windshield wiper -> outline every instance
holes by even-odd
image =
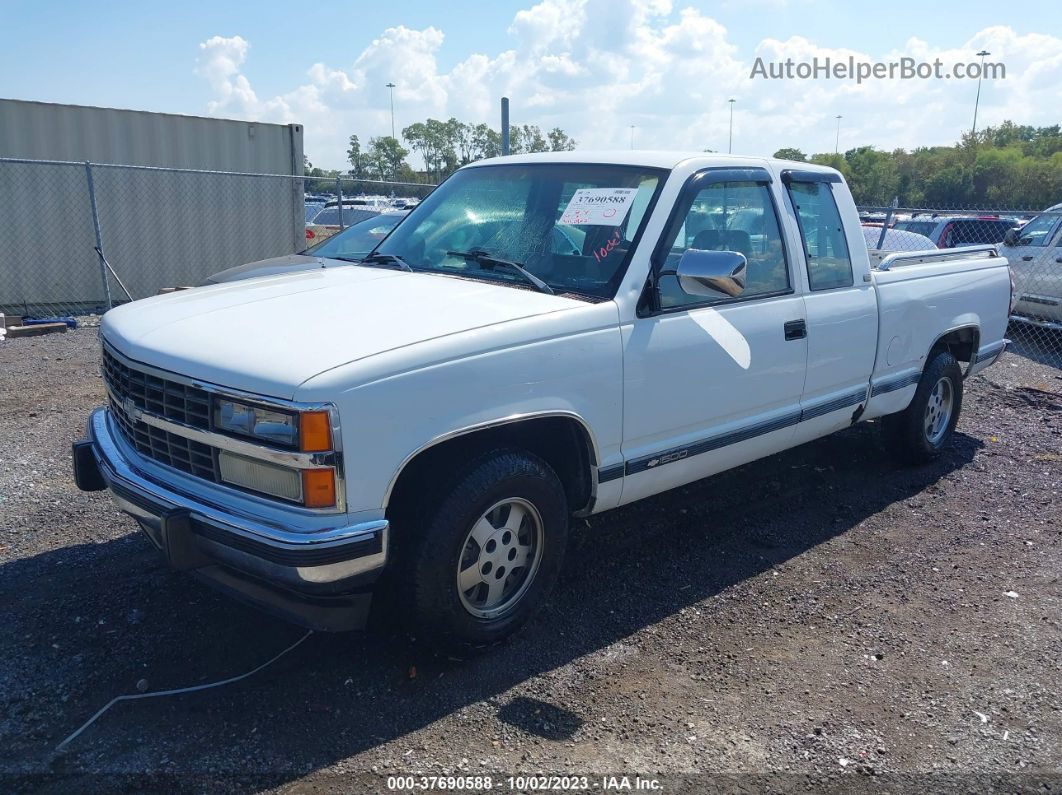
[[[409,272],[413,272],[413,268],[398,256],[379,252],[374,252],[358,261],[362,263],[375,264],[394,264],[401,270]]]
[[[555,296],[555,291],[544,281],[527,270],[518,263],[494,257],[480,249],[473,249],[467,252],[447,251],[447,255],[460,258],[477,263],[486,270],[492,270],[495,266],[508,267],[515,271],[540,291]]]

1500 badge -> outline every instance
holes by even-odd
[[[647,463],[647,467],[650,468],[663,464],[671,463],[685,458],[688,454],[688,449],[666,454],[652,459]]]

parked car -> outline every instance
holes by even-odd
[[[383,209],[390,207],[391,200],[384,196],[363,194],[361,195],[344,197],[342,201],[344,206],[366,207],[370,208]],[[334,198],[327,201],[325,207],[331,207],[338,206],[339,200]]]
[[[1004,350],[1010,292],[1009,268],[993,250],[893,253],[872,270],[853,199],[840,173],[827,167],[704,153],[579,152],[523,155],[482,161],[460,168],[404,219],[360,265],[204,288],[132,302],[105,313],[100,330],[108,404],[90,415],[87,439],[74,447],[75,481],[85,490],[108,488],[174,566],[309,627],[338,631],[363,624],[382,574],[405,622],[441,644],[480,646],[513,633],[546,599],[563,566],[570,517],[597,514],[870,420],[880,420],[890,446],[907,460],[930,461],[949,444],[962,404],[964,380],[992,364]],[[694,206],[759,211],[761,233],[688,225]],[[573,248],[555,252],[555,228]]]
[[[1008,233],[1000,252],[1007,257],[1014,275],[1016,300],[1012,319],[1021,323],[1062,331],[1062,203],[1049,208],[1020,228]]]
[[[304,219],[307,224],[311,222],[314,217],[323,209],[324,205],[323,203],[315,203],[307,202],[304,206]]]
[[[1007,231],[1018,226],[1018,222],[1013,219],[990,215],[982,216],[916,216],[909,220],[899,220],[892,227],[898,230],[912,232],[926,236],[939,248],[958,247],[982,244],[995,244],[1003,241]]]
[[[374,216],[350,226],[320,243],[296,254],[265,259],[230,268],[208,276],[200,285],[216,284],[266,276],[347,265],[361,260],[382,240],[407,213],[403,211],[391,211]]]
[[[381,208],[355,200],[348,201],[344,200],[342,207],[336,202],[330,202],[321,209],[306,226],[306,241],[308,246],[312,246],[322,242],[344,228],[380,214]]]
[[[303,253],[319,258],[329,258],[347,261],[359,261],[369,254],[395,227],[410,212],[406,210],[388,210],[379,214],[354,224],[343,231],[308,249]]]
[[[891,228],[887,229],[882,237],[882,224],[863,224],[862,228],[864,240],[870,255],[871,261],[874,266],[890,253],[901,251],[931,251],[937,248],[931,240],[923,235],[912,232]]]

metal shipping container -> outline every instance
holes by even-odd
[[[0,159],[0,195],[0,306],[12,309],[78,306],[90,309],[106,300],[95,250],[97,219],[105,253],[136,298],[154,294],[161,287],[195,284],[205,275],[242,262],[297,251],[304,246],[304,212],[301,180],[291,178],[303,170],[303,130],[300,124],[273,124],[126,110],[0,99]],[[97,212],[94,219],[89,193],[94,192]],[[48,164],[10,161],[53,161]]]

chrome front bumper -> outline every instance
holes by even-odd
[[[381,519],[333,528],[296,531],[222,504],[223,494],[214,496],[206,486],[196,495],[147,475],[115,431],[106,408],[94,410],[87,425],[88,440],[74,444],[75,482],[84,490],[110,489],[118,507],[138,520],[147,535],[175,568],[190,570],[239,596],[305,625],[320,629],[351,629],[362,624],[368,608],[369,588],[380,572],[386,560],[388,522]]]

